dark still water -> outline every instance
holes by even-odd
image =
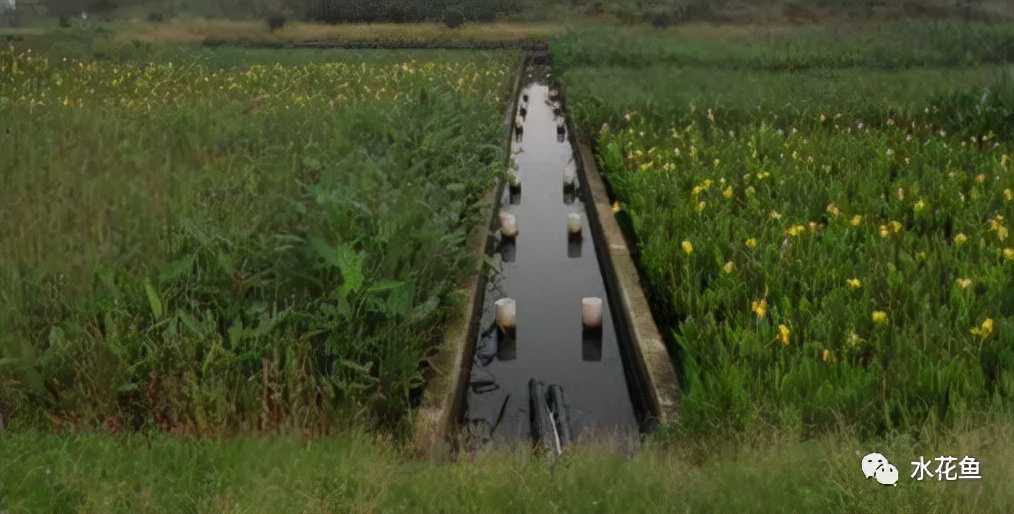
[[[581,199],[565,194],[564,177],[567,166],[573,167],[573,149],[567,139],[559,137],[558,120],[549,101],[549,87],[544,79],[527,83],[528,105],[520,137],[515,137],[512,149],[521,186],[520,199],[511,197],[509,188],[505,188],[501,211],[515,215],[518,235],[502,252],[501,274],[488,287],[481,329],[493,325],[493,301],[508,296],[516,301],[517,325],[514,337],[499,337],[494,359],[472,376],[483,375],[487,385],[480,394],[471,386],[467,397],[465,422],[475,425],[475,419],[485,419],[493,428],[486,427],[483,439],[532,440],[528,381],[534,379],[562,386],[575,440],[595,434],[629,437],[638,430],[601,271]],[[582,297],[598,297],[604,300],[602,331],[587,337],[582,325]],[[570,213],[581,213],[583,238],[568,237],[567,220]],[[534,68],[536,77],[544,77],[545,68]]]

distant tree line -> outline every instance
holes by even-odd
[[[303,16],[310,19],[330,23],[359,22],[412,22],[441,20],[449,12],[459,12],[468,21],[493,21],[497,15],[514,12],[522,6],[516,0],[376,0],[368,2],[361,0],[303,0]]]
[[[449,12],[460,13],[466,21],[493,21],[499,15],[514,14],[532,6],[532,0],[173,0],[165,2],[154,2],[150,0],[37,0],[51,16],[76,15],[82,12],[99,15],[114,11],[120,7],[149,6],[167,16],[189,13],[194,14],[209,14],[238,19],[283,15],[288,18],[331,23],[362,22],[411,22],[444,20]]]

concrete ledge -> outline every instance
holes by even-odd
[[[590,222],[597,224],[606,249],[600,257],[603,263],[607,286],[614,285],[610,293],[618,301],[630,345],[628,352],[632,362],[627,363],[633,384],[644,396],[645,407],[658,422],[673,422],[679,420],[679,402],[681,393],[668,351],[655,323],[635,265],[629,251],[626,240],[614,216],[605,184],[598,170],[590,144],[572,132],[571,139],[578,152],[578,162],[582,175],[582,180],[590,203],[586,208]],[[644,427],[650,430],[650,419]]]
[[[505,183],[501,178],[490,192],[486,194],[480,204],[484,221],[471,232],[468,245],[476,265],[474,272],[458,289],[458,293],[467,300],[457,314],[448,324],[436,354],[430,361],[433,371],[415,415],[412,442],[413,449],[421,455],[437,459],[450,458],[458,450],[459,444],[457,430],[467,389],[468,374],[475,350],[474,343],[478,335],[478,315],[481,311],[487,279],[484,270],[485,256],[492,251],[491,229],[497,216]],[[505,119],[505,135],[504,148],[509,149],[521,79],[527,58],[518,65],[511,93],[508,114]],[[508,150],[504,163],[509,163],[510,155]]]

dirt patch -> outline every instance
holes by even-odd
[[[390,23],[329,25],[294,22],[272,32],[264,21],[244,21],[192,18],[178,18],[164,23],[129,22],[117,34],[117,39],[123,41],[200,43],[208,40],[230,42],[296,43],[322,41],[376,42],[380,44],[415,43],[442,41],[471,41],[480,42],[513,41],[529,39],[544,39],[562,30],[559,26],[548,24],[528,24],[506,23],[469,24],[453,30],[436,23],[401,24]]]

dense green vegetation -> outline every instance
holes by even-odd
[[[848,424],[864,437],[903,430],[914,434],[971,420],[1010,419],[1014,394],[1014,296],[1014,245],[1008,231],[1014,208],[1014,149],[1009,121],[1014,115],[1014,77],[1007,66],[977,64],[1010,62],[1010,27],[951,28],[951,41],[968,40],[966,47],[932,46],[943,29],[903,25],[874,33],[892,36],[864,46],[867,35],[824,44],[812,33],[794,34],[759,48],[733,43],[696,45],[615,31],[577,33],[557,43],[572,108],[583,127],[597,136],[597,154],[639,248],[639,258],[658,318],[672,335],[673,348],[688,388],[680,430],[695,434],[744,433],[766,426],[800,427],[809,434]],[[620,40],[640,52],[614,51]],[[637,73],[639,81],[619,84]]]
[[[618,218],[633,234],[649,294],[687,388],[680,422],[664,426],[634,457],[597,447],[575,448],[553,464],[520,452],[490,451],[447,465],[416,459],[397,436],[407,425],[432,343],[467,271],[465,232],[476,224],[475,205],[504,165],[502,112],[515,53],[256,51],[119,43],[92,30],[62,36],[42,55],[11,50],[0,53],[0,411],[0,509],[12,512],[451,512],[1012,512],[1014,373],[1014,238],[1014,169],[1011,31],[1008,27],[894,24],[853,32],[829,28],[735,35],[603,28],[575,31],[552,42],[570,110],[595,148],[617,200]],[[979,481],[914,481],[910,462],[944,455],[975,457],[983,464]],[[871,450],[885,454],[900,471],[898,488],[863,479],[859,459]]]
[[[500,120],[515,54],[320,53],[312,63],[253,64],[266,53],[246,55],[249,65],[208,68],[209,51],[197,57],[135,64],[127,60],[75,60],[4,50],[0,55],[0,124],[3,130],[0,247],[0,410],[9,420],[41,410],[57,422],[132,428],[150,425],[196,433],[288,426],[315,429],[356,422],[403,428],[411,397],[423,384],[425,352],[434,344],[455,289],[471,269],[464,250],[467,232],[475,225],[475,206],[505,163]]]

